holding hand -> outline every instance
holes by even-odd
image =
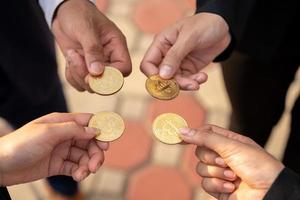
[[[211,13],[201,13],[184,19],[172,26],[166,29],[157,35],[147,52],[141,64],[141,70],[147,76],[158,74],[165,79],[175,78],[183,90],[195,90],[199,89],[199,85],[207,80],[207,75],[200,71],[216,57],[229,45],[231,38],[227,24],[222,17]]]
[[[131,62],[126,42],[126,39],[118,27],[96,8],[97,7],[87,0],[70,0],[65,2],[58,8],[56,16],[53,21],[52,29],[54,36],[67,60],[66,74],[66,78],[73,87],[80,91],[90,90],[90,89],[85,79],[88,74],[98,76],[102,74],[105,65],[110,65],[117,68],[126,76],[131,73]]]
[[[190,129],[184,129],[181,131],[182,137],[185,142],[197,145],[196,155],[199,159],[197,171],[203,177],[202,188],[217,199],[227,200],[236,199],[250,200],[263,199],[263,198],[281,171],[284,167],[282,163],[277,160],[252,140],[249,138],[227,130],[214,126],[209,125],[198,130]]]
[[[58,113],[53,113],[40,118],[29,123],[17,130],[7,135],[0,138],[0,185],[6,185],[4,186],[32,181],[46,177],[57,175],[63,175],[72,176],[74,180],[79,181],[83,180],[91,173],[95,173],[103,163],[104,159],[103,150],[108,150],[108,144],[94,140],[98,130],[86,127],[92,114],[80,114]]]

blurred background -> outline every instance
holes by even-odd
[[[168,112],[178,113],[187,120],[190,127],[196,128],[206,123],[210,123],[223,127],[227,127],[231,110],[224,86],[220,67],[216,64],[212,64],[205,69],[209,76],[208,82],[204,84],[198,92],[181,92],[180,96],[174,100],[165,102],[156,100],[149,96],[144,87],[146,78],[139,70],[139,65],[145,52],[151,43],[154,35],[162,29],[184,17],[194,14],[195,0],[98,0],[97,5],[111,20],[117,24],[127,38],[127,42],[131,55],[133,66],[133,72],[130,77],[126,78],[123,89],[116,95],[106,97],[93,94],[76,92],[66,81],[64,75],[65,61],[58,49],[59,71],[70,110],[74,112],[89,112],[94,113],[105,110],[114,111],[123,116],[126,123],[126,131],[120,140],[111,143],[110,149],[106,154],[105,164],[97,174],[91,176],[80,184],[88,200],[102,199],[107,200],[198,200],[213,199],[200,189],[201,179],[197,176],[195,169],[197,161],[194,155],[195,147],[186,145],[166,145],[159,142],[152,136],[151,125],[154,118],[161,113]],[[298,71],[295,81],[291,86],[288,94],[285,112],[278,124],[274,129],[266,148],[280,160],[288,135],[290,116],[290,108],[293,104],[295,98],[300,92],[300,72]],[[18,200],[50,200],[44,180],[31,183],[8,187],[12,198]],[[1,123],[0,128],[5,130],[5,124]]]

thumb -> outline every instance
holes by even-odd
[[[185,57],[189,54],[192,49],[191,46],[186,44],[184,39],[179,37],[175,43],[167,52],[160,66],[159,73],[160,76],[165,79],[169,79],[173,77],[180,66]]]
[[[80,42],[83,48],[85,60],[88,70],[91,75],[97,76],[102,74],[104,70],[104,59],[103,48],[101,44],[99,36],[93,31],[85,31],[84,34],[81,34],[81,38],[79,38],[79,42]]]
[[[55,123],[48,125],[48,131],[49,133],[47,134],[50,140],[54,141],[54,143],[58,144],[65,141],[73,139],[78,140],[89,140],[93,138],[101,132],[97,129],[89,127],[84,127],[80,125],[73,121],[69,122]]]

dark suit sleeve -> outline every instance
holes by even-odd
[[[227,23],[229,27],[232,38],[231,42],[227,49],[222,53],[214,60],[215,62],[222,61],[228,58],[233,50],[234,50],[235,44],[240,38],[245,28],[248,19],[251,12],[254,7],[256,0],[197,0],[197,6],[196,13],[207,12],[216,14],[221,16]]]
[[[299,200],[300,198],[300,175],[287,168],[285,168],[279,175],[264,198],[264,200]]]
[[[11,199],[7,190],[5,187],[0,187],[0,200],[11,200]]]

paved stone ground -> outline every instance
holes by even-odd
[[[133,62],[133,74],[125,80],[124,88],[117,95],[106,97],[85,93],[80,93],[76,91],[67,84],[63,75],[65,61],[62,56],[58,54],[59,69],[67,98],[71,111],[78,112],[95,112],[106,110],[118,112],[126,119],[126,130],[121,139],[112,143],[109,150],[106,154],[106,160],[103,168],[97,173],[81,183],[82,188],[89,200],[121,200],[125,199],[132,200],[198,200],[213,199],[200,189],[200,179],[195,172],[196,160],[194,156],[194,147],[186,145],[164,145],[153,138],[150,127],[154,118],[162,112],[174,112],[183,116],[188,122],[191,127],[197,127],[205,123],[211,123],[227,128],[230,111],[229,101],[226,95],[219,65],[211,65],[206,70],[209,75],[209,81],[201,87],[200,92],[188,93],[182,92],[179,97],[172,101],[164,102],[153,99],[147,93],[144,87],[145,77],[139,70],[139,64],[155,33],[172,23],[185,16],[193,14],[194,6],[194,0],[102,0],[97,2],[97,6],[112,20],[119,26],[126,36]],[[274,130],[267,149],[280,159],[287,136],[289,120],[289,110],[300,90],[300,74],[299,72],[295,82],[291,87],[287,100],[287,106],[286,111],[278,125]],[[37,182],[9,187],[12,197],[17,200],[23,200],[26,193],[26,200],[48,200],[45,184],[43,180]]]

